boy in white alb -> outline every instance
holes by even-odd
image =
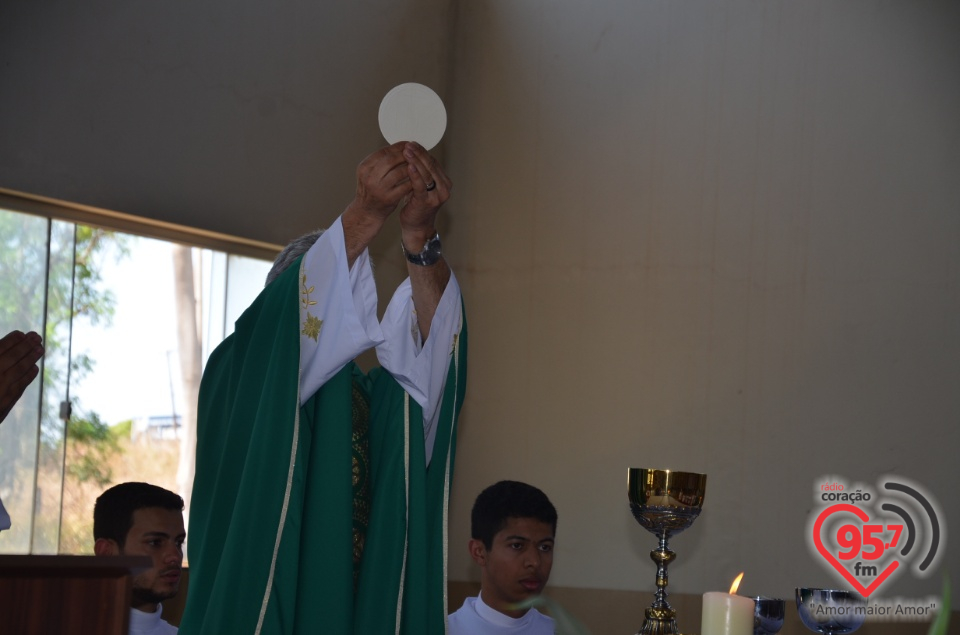
[[[178,593],[182,572],[183,546],[186,536],[182,512],[184,503],[180,496],[161,487],[141,482],[127,482],[111,487],[98,497],[94,509],[94,551],[97,556],[137,555],[150,557],[153,567],[137,574],[132,583],[129,635],[176,635],[179,629],[162,619],[162,601],[174,597]]]
[[[554,620],[533,608],[524,608],[521,604],[541,593],[549,577],[552,562],[557,516],[555,508],[542,491],[530,485],[514,481],[501,481],[485,489],[477,498],[472,510],[469,549],[471,557],[481,568],[481,589],[478,597],[467,598],[462,607],[447,618],[449,635],[554,635]]]

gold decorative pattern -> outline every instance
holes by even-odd
[[[306,319],[303,324],[302,334],[316,341],[318,340],[318,336],[323,323],[323,321],[308,313]]]
[[[353,543],[354,585],[358,580],[360,563],[365,542],[365,538],[370,519],[371,498],[370,492],[369,429],[370,406],[368,397],[354,381],[352,389],[352,473],[353,499]]]
[[[307,316],[303,324],[302,333],[316,342],[318,338],[323,321],[309,313],[308,308],[317,304],[316,301],[310,300],[310,294],[315,290],[314,286],[307,287],[306,274],[301,273],[301,305]]]
[[[306,283],[306,274],[301,274],[301,296],[302,294],[301,303],[302,307],[306,309],[310,306],[316,305],[316,301],[310,300],[309,296],[315,289],[314,285],[307,288]]]

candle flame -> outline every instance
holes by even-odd
[[[739,587],[741,581],[744,575],[744,572],[741,572],[734,580],[730,587],[729,594],[736,594]]]

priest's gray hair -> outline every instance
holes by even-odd
[[[275,260],[273,265],[266,278],[265,286],[268,285],[287,269],[297,258],[306,253],[319,238],[323,234],[324,230],[320,229],[297,238],[290,242],[280,253]]]

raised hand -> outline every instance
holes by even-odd
[[[357,180],[356,195],[342,215],[342,221],[347,259],[350,266],[376,236],[389,216],[405,198],[410,195],[412,188],[407,166],[407,161],[403,154],[405,142],[399,142],[374,152],[363,160],[357,168]]]
[[[42,338],[35,332],[24,333],[15,330],[0,339],[0,422],[2,422],[22,395],[27,386],[35,379],[39,372],[38,361],[44,354],[44,350],[41,344]]]
[[[428,239],[433,235],[435,219],[440,207],[448,200],[452,187],[452,183],[439,164],[423,147],[416,143],[409,142],[404,145],[403,154],[406,160],[406,169],[411,187],[411,193],[402,206],[399,217],[404,239],[408,233],[413,240]],[[408,250],[419,251],[423,245],[423,240],[418,244],[407,244],[405,239],[405,245]]]
[[[436,232],[435,220],[440,207],[448,200],[453,185],[438,162],[418,144],[410,142],[404,147],[403,154],[406,159],[411,192],[401,205],[399,217],[403,247],[409,253],[419,253]],[[450,277],[450,270],[443,256],[431,266],[407,263],[407,269],[411,280],[412,294],[421,338],[426,341],[439,302]]]
[[[357,168],[357,186],[355,202],[362,210],[384,220],[393,212],[404,197],[411,192],[411,184],[403,151],[406,143],[400,142],[376,151],[364,159]]]

